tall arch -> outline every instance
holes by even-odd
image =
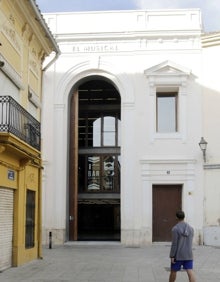
[[[79,81],[78,86],[75,90],[70,100],[70,109],[69,122],[70,126],[69,151],[69,222],[68,226],[69,232],[69,240],[120,240],[120,130],[121,108],[121,98],[119,93],[111,81],[100,76],[90,76]]]
[[[69,95],[77,86],[80,81],[92,76],[100,76],[112,82],[119,92],[121,96],[122,103],[129,104],[133,104],[135,99],[133,85],[130,78],[128,74],[123,71],[119,69],[119,67],[109,62],[99,58],[95,58],[92,60],[88,60],[84,61],[79,64],[75,65],[67,71],[59,78],[56,89],[55,104],[65,104],[68,99]]]
[[[55,162],[54,171],[53,184],[54,198],[54,202],[59,202],[59,212],[55,211],[54,216],[59,219],[59,225],[62,229],[62,235],[63,240],[69,240],[69,208],[68,203],[69,191],[69,126],[70,104],[72,95],[76,92],[80,84],[87,81],[91,76],[98,77],[110,82],[120,94],[121,100],[121,115],[123,135],[129,129],[124,127],[123,124],[125,120],[130,120],[131,110],[134,104],[134,91],[132,81],[128,75],[124,73],[114,66],[109,63],[100,63],[98,65],[88,60],[73,67],[61,75],[57,74],[56,78],[57,84],[54,86],[56,90],[53,99],[54,104],[53,115],[54,113],[53,123],[60,128],[53,131],[53,139],[57,141],[53,145],[52,149]],[[128,180],[124,176],[124,170],[122,167],[122,173],[121,178],[123,182]],[[122,156],[122,162],[126,163],[127,159],[125,153]],[[125,147],[123,143],[121,147]]]

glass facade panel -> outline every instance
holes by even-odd
[[[78,165],[79,163],[78,172],[78,185],[80,193],[87,192],[120,192],[120,156],[116,155],[101,155],[97,156],[80,155]]]
[[[103,146],[115,146],[115,137],[116,132],[115,123],[116,121],[114,117],[104,117],[103,124],[104,122],[103,129]]]
[[[100,157],[96,156],[89,156],[88,159],[88,167],[87,174],[88,172],[87,183],[87,187],[88,191],[95,191],[100,190]]]
[[[101,145],[101,118],[98,119],[93,122],[93,146],[96,147],[100,147]]]
[[[115,170],[115,157],[111,156],[105,156],[103,162],[103,189],[106,190],[114,190],[114,186]]]

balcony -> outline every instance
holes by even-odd
[[[31,146],[36,149],[40,151],[40,138],[41,140],[40,124],[38,121],[10,96],[0,96],[0,133],[4,132],[7,133],[11,133]]]

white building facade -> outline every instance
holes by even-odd
[[[117,240],[128,246],[138,246],[160,241],[169,241],[171,228],[175,222],[175,211],[182,208],[187,216],[187,220],[195,228],[195,243],[220,243],[214,239],[219,230],[218,208],[219,192],[215,190],[218,183],[219,173],[217,145],[211,125],[213,118],[217,123],[217,109],[209,116],[207,88],[211,97],[214,91],[210,86],[210,71],[205,66],[211,62],[206,58],[212,54],[207,46],[206,50],[201,46],[202,25],[200,11],[196,9],[188,10],[132,11],[45,14],[45,19],[57,41],[61,54],[57,61],[45,70],[44,80],[43,123],[42,134],[44,169],[43,176],[43,240],[45,244],[48,240],[48,233],[52,232],[53,242],[57,244],[74,240]],[[203,135],[208,142],[207,155],[212,145],[213,160],[209,155],[205,164],[198,144]],[[212,179],[212,188],[215,192],[215,209],[209,212],[213,197],[208,188],[210,179]],[[219,87],[216,82],[215,99],[219,97]],[[210,66],[213,71],[215,66]]]

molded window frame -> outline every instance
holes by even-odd
[[[150,105],[149,114],[151,122],[149,127],[151,141],[153,142],[158,139],[179,139],[186,140],[186,136],[187,132],[186,128],[187,112],[186,107],[187,103],[188,87],[189,78],[191,75],[191,71],[183,66],[178,65],[173,62],[169,61],[165,61],[160,64],[145,70],[144,73],[148,80],[148,91],[150,100]],[[157,132],[157,92],[178,92],[177,109],[177,132],[165,132],[163,133]]]
[[[176,90],[174,89],[170,91],[162,90],[164,91],[158,90],[156,92],[156,132],[159,133],[174,133],[178,132],[179,126],[178,115],[179,117],[178,110],[178,91],[174,91]],[[172,120],[170,120],[171,125],[171,129],[164,130],[160,124],[162,120],[166,120],[166,116],[162,113],[163,108],[161,109],[160,110],[159,103],[159,99],[161,102],[163,98],[174,98],[174,103],[171,105],[169,105],[173,108],[171,109],[174,116],[172,117],[167,117]],[[166,123],[168,121],[167,119]]]

